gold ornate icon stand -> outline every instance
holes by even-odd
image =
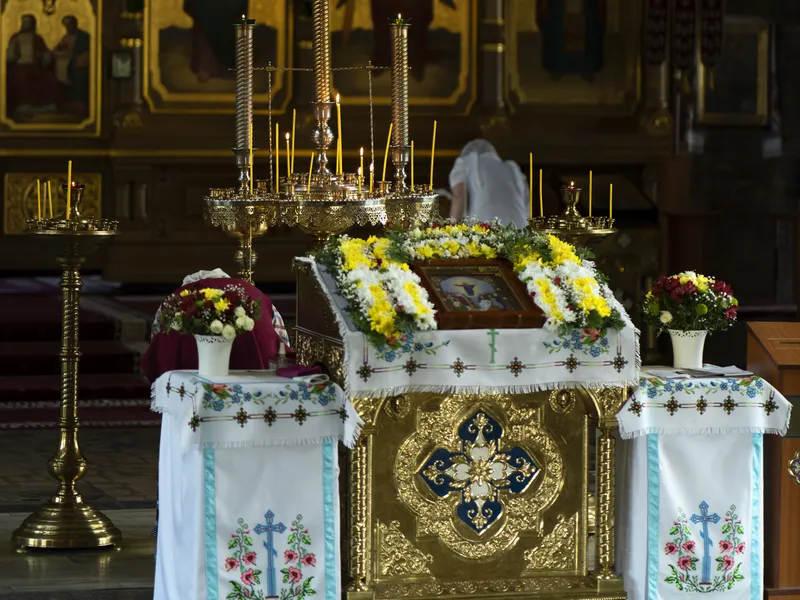
[[[615,233],[614,224],[614,219],[601,216],[582,216],[578,210],[578,205],[581,189],[572,184],[561,188],[562,198],[565,208],[560,215],[532,217],[529,221],[529,227],[539,232],[558,236],[575,245],[582,245],[591,240],[596,240]]]
[[[790,477],[794,479],[795,483],[800,486],[800,450],[794,454],[792,459],[788,463],[788,473]]]
[[[79,271],[86,258],[98,245],[117,234],[118,221],[81,218],[80,210],[84,186],[73,183],[72,210],[68,218],[28,220],[28,233],[51,245],[63,272],[60,284],[62,291],[61,393],[58,449],[48,463],[49,472],[59,483],[59,489],[53,497],[44,503],[12,533],[12,542],[22,548],[66,549],[71,548],[96,548],[120,544],[122,538],[121,533],[106,516],[85,502],[76,489],[76,483],[87,471],[87,463],[81,452],[78,440],[79,420],[77,415],[79,344],[79,295],[82,284]]]

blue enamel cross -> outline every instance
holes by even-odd
[[[500,333],[495,329],[491,329],[486,333],[491,339],[489,346],[491,351],[490,364],[495,364],[495,356],[496,350],[495,339]]]
[[[266,534],[267,539],[263,544],[267,551],[267,566],[266,570],[267,590],[267,597],[278,597],[275,559],[277,552],[275,549],[273,537],[273,532],[282,533],[286,530],[286,526],[282,523],[274,523],[274,513],[269,509],[265,515],[266,525],[259,524],[254,527],[254,531],[258,534]]]
[[[702,562],[702,577],[700,583],[702,585],[707,585],[711,583],[711,572],[710,549],[712,542],[708,533],[708,523],[718,523],[720,517],[715,513],[708,515],[709,506],[704,500],[699,505],[700,511],[700,515],[694,514],[689,518],[694,524],[702,523],[702,531],[701,536],[704,542],[704,552]]]

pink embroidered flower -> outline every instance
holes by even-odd
[[[314,553],[308,553],[302,557],[302,564],[305,566],[315,566],[316,564],[316,558]]]
[[[251,564],[255,564],[257,556],[255,552],[246,552],[242,558],[242,559],[244,563],[249,565]]]
[[[724,570],[729,570],[733,568],[735,562],[733,557],[731,556],[724,556],[722,562]]]
[[[690,556],[683,556],[678,559],[678,567],[685,571],[689,571],[693,565],[692,560]]]
[[[288,563],[296,561],[298,558],[298,553],[292,550],[285,550],[284,555],[285,563],[289,564]]]
[[[289,567],[288,572],[289,581],[293,583],[298,583],[302,580],[303,576],[302,572],[298,569],[294,567]]]
[[[594,341],[598,339],[603,331],[600,329],[584,329],[583,331],[585,335],[587,335],[590,339]]]
[[[226,571],[230,571],[239,567],[240,561],[234,558],[228,558],[225,562],[225,567]]]
[[[695,553],[696,549],[696,546],[694,541],[688,541],[684,543],[683,543],[682,547],[685,552],[694,553]]]
[[[733,546],[733,544],[728,540],[720,540],[719,545],[721,552],[726,553],[732,550]]]
[[[247,586],[252,586],[255,581],[255,576],[252,568],[243,572],[241,576],[241,581]]]
[[[678,546],[671,542],[668,542],[665,547],[665,553],[669,555],[670,554],[674,554],[678,552]]]
[[[744,552],[745,548],[745,543],[743,542],[741,543],[739,543],[736,547],[736,552],[737,554],[741,554]]]

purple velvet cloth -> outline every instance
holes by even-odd
[[[242,286],[249,296],[261,302],[261,318],[256,321],[253,331],[240,334],[234,340],[229,367],[233,370],[257,370],[268,369],[270,359],[279,353],[280,339],[272,326],[273,308],[270,298],[251,284],[239,279],[228,278],[226,279],[203,279],[178,288],[175,294],[185,289],[222,288],[231,284]],[[173,331],[166,334],[154,334],[148,349],[142,358],[141,365],[143,373],[152,382],[167,371],[194,369],[198,368],[197,346],[193,335]]]
[[[277,369],[276,374],[281,377],[290,378],[312,375],[322,374],[322,369],[319,365],[312,366],[298,365],[294,365]]]

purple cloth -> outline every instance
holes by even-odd
[[[177,289],[174,294],[186,289],[221,288],[231,284],[243,287],[247,295],[261,302],[261,318],[255,321],[255,325],[252,331],[238,335],[234,341],[231,353],[230,368],[234,370],[259,370],[268,369],[270,359],[278,354],[281,342],[272,324],[273,308],[270,298],[254,286],[242,280],[233,278],[217,279],[211,278],[197,281]],[[146,377],[153,382],[161,375],[169,371],[194,369],[198,368],[197,346],[193,335],[172,331],[167,334],[158,333],[153,335],[149,348],[142,358],[141,367]]]
[[[318,365],[314,366],[296,365],[277,369],[276,374],[281,377],[290,378],[313,375],[322,374],[322,368]]]

